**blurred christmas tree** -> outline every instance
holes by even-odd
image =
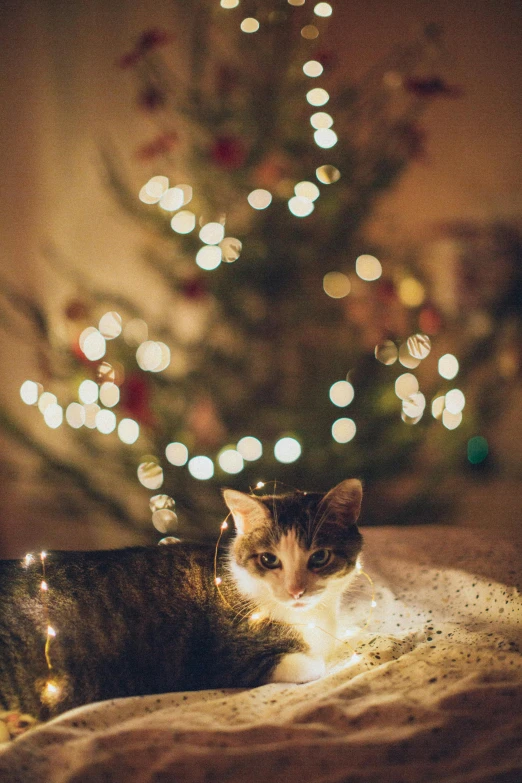
[[[422,113],[435,96],[457,96],[459,91],[439,76],[440,32],[429,26],[421,39],[393,51],[357,84],[347,83],[325,35],[333,7],[322,2],[309,9],[299,0],[257,2],[251,17],[248,3],[231,0],[187,4],[189,52],[174,72],[162,58],[173,39],[161,30],[147,30],[119,63],[137,78],[139,106],[150,114],[159,130],[136,151],[145,183],[137,196],[112,154],[105,157],[112,189],[129,214],[152,232],[145,261],[155,269],[170,292],[173,313],[150,332],[139,308],[140,291],[132,302],[100,292],[89,280],[78,281],[83,291],[64,313],[72,338],[67,346],[50,339],[44,315],[32,303],[26,302],[46,338],[53,371],[68,399],[58,399],[32,380],[22,386],[22,400],[39,407],[49,427],[58,428],[65,417],[78,448],[105,455],[108,481],[103,491],[88,480],[89,465],[70,465],[71,478],[129,524],[143,525],[145,514],[127,508],[125,497],[140,485],[160,495],[151,504],[154,525],[162,534],[177,530],[172,497],[185,525],[211,531],[222,514],[218,487],[255,488],[260,480],[311,489],[326,489],[347,476],[360,475],[367,483],[366,522],[410,522],[434,519],[443,507],[438,483],[464,459],[469,437],[477,434],[484,411],[451,382],[461,368],[460,386],[484,338],[462,313],[445,313],[432,294],[434,282],[407,249],[370,246],[363,233],[380,195],[394,184],[409,163],[423,154]],[[481,302],[477,309],[491,317],[492,305]],[[489,356],[500,350],[496,341],[488,344]]]

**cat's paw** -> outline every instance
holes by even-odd
[[[325,673],[325,663],[322,658],[309,656],[303,653],[291,653],[284,656],[274,670],[270,678],[270,682],[301,683],[305,683],[320,679]]]

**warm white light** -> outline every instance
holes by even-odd
[[[239,4],[239,0],[220,0],[220,4],[222,8],[227,9],[231,9],[236,8]]]
[[[26,380],[20,387],[20,395],[23,402],[28,405],[36,405],[40,393],[41,387],[40,385],[30,380]]]
[[[306,93],[306,99],[310,105],[317,106],[322,106],[326,104],[329,100],[329,93],[325,89],[321,88],[314,88]]]
[[[193,194],[193,189],[191,185],[185,184],[176,184],[176,188],[181,190],[183,193],[183,205],[188,204],[192,200]]]
[[[234,237],[225,237],[220,244],[220,247],[222,251],[222,260],[228,263],[232,263],[239,258],[242,248],[242,244],[240,240]]]
[[[115,383],[111,382],[106,382],[101,385],[99,393],[100,400],[104,406],[109,407],[107,408],[114,407],[119,401],[120,397],[120,393],[119,388]]]
[[[313,182],[307,181],[301,181],[295,185],[294,190],[296,196],[302,198],[306,199],[310,201],[314,201],[318,198],[320,194],[320,190]]]
[[[402,405],[402,409],[405,415],[411,419],[415,419],[422,416],[424,412],[426,404],[425,396],[421,392],[417,392],[410,395],[410,396],[403,400]]]
[[[450,413],[455,414],[461,413],[465,406],[465,396],[461,390],[457,389],[452,389],[446,393],[445,398],[445,407]]]
[[[320,147],[324,149],[328,149],[333,147],[337,143],[338,139],[337,134],[330,128],[321,128],[315,131],[314,136],[315,143]]]
[[[144,462],[139,465],[137,473],[140,483],[148,489],[155,490],[160,488],[164,479],[162,466],[154,462]]]
[[[232,474],[238,474],[244,467],[244,460],[241,454],[237,450],[229,448],[222,451],[218,458],[219,466],[226,472]]]
[[[216,269],[221,264],[222,258],[222,251],[220,247],[213,245],[206,245],[198,251],[196,258],[196,262],[200,268],[208,271]]]
[[[98,400],[99,388],[97,384],[93,380],[87,379],[80,384],[78,391],[78,397],[80,401],[86,404],[94,403]]]
[[[306,76],[313,78],[320,76],[323,72],[324,69],[321,63],[315,60],[311,60],[306,62],[303,66],[303,71]]]
[[[288,201],[288,205],[289,209],[295,216],[300,217],[305,217],[309,215],[313,212],[314,208],[313,202],[308,199],[296,196],[294,196]]]
[[[130,445],[136,442],[139,436],[140,429],[138,423],[132,419],[128,418],[124,418],[119,422],[117,431],[119,439],[124,443]]]
[[[328,113],[324,112],[315,112],[310,118],[310,122],[313,127],[318,130],[323,128],[326,129],[330,128],[333,124],[333,118]]]
[[[262,210],[266,208],[271,204],[272,200],[272,194],[268,190],[264,189],[256,189],[249,193],[247,197],[248,202],[253,209]]]
[[[300,457],[302,449],[300,443],[295,438],[289,437],[283,437],[276,442],[274,448],[274,456],[279,462],[287,464],[295,461]]]
[[[240,439],[237,444],[237,449],[244,459],[250,461],[254,461],[262,457],[263,449],[261,441],[252,436],[247,436]]]
[[[41,395],[38,401],[38,407],[41,413],[43,414],[48,406],[52,404],[57,404],[57,396],[49,392],[45,392],[41,394]]]
[[[330,388],[329,395],[331,402],[339,407],[344,407],[350,404],[354,397],[354,389],[351,383],[344,380],[335,382]]]
[[[337,299],[343,298],[349,294],[351,289],[351,284],[349,279],[345,274],[338,272],[328,272],[323,279],[323,288],[326,294],[332,298]]]
[[[344,418],[344,417],[336,420],[332,425],[331,431],[333,439],[339,443],[346,443],[352,440],[356,433],[356,423],[350,418]]]
[[[182,466],[186,464],[188,460],[188,449],[182,442],[171,442],[166,446],[165,452],[167,460],[172,464],[176,466]]]
[[[96,329],[87,335],[83,341],[83,345],[82,350],[88,360],[92,361],[96,361],[100,359],[105,355],[106,349],[106,341],[102,334]]]
[[[194,478],[201,480],[209,480],[214,474],[214,466],[212,460],[205,456],[195,456],[188,461],[188,470]]]
[[[104,434],[108,434],[114,431],[116,427],[116,417],[113,411],[103,409],[98,412],[95,419],[96,427],[100,433]]]
[[[453,379],[458,374],[459,368],[459,363],[456,357],[451,354],[445,354],[438,360],[438,371],[442,378],[449,380]]]
[[[331,16],[333,11],[332,7],[329,3],[325,2],[319,2],[314,8],[314,13],[318,16],[325,18]]]
[[[77,429],[84,425],[85,421],[85,411],[84,406],[76,402],[71,402],[68,406],[65,414],[67,422],[72,428]]]
[[[27,566],[31,565],[35,562],[35,558],[33,554],[29,553],[25,555],[24,560],[24,565]]]
[[[166,211],[175,211],[181,208],[185,202],[185,196],[183,190],[177,187],[166,189],[159,202],[159,206]]]
[[[169,181],[167,177],[160,175],[151,177],[144,187],[147,194],[152,198],[159,200],[163,194],[169,186]]]
[[[47,628],[47,635],[50,637],[55,637],[56,635],[56,631],[52,626],[48,625]]]
[[[106,340],[114,339],[120,335],[122,331],[122,318],[116,311],[111,311],[104,314],[99,321],[99,331]]]
[[[336,182],[340,179],[341,173],[336,167],[329,164],[324,164],[316,169],[316,176],[319,181],[324,184],[332,184]]]
[[[43,415],[45,423],[51,428],[54,429],[58,428],[63,422],[63,409],[59,404],[53,403],[46,407]]]
[[[408,344],[405,342],[400,345],[398,356],[399,356],[399,362],[405,367],[409,369],[415,369],[419,365],[421,360],[418,358],[414,358],[409,351]]]
[[[148,340],[141,344],[136,351],[136,360],[140,368],[145,371],[155,371],[160,365],[163,359],[161,346],[157,342]]]
[[[85,413],[85,421],[84,423],[87,428],[92,429],[96,429],[96,416],[100,409],[99,405],[95,403],[91,403],[83,406]]]
[[[419,390],[419,386],[417,378],[411,373],[406,373],[399,375],[395,382],[395,393],[401,400],[405,400],[412,395],[417,393]]]
[[[397,289],[399,298],[406,307],[415,308],[421,305],[425,298],[425,290],[423,285],[417,280],[411,277],[408,277],[401,280]]]
[[[371,255],[363,254],[356,259],[356,273],[362,280],[369,281],[377,280],[382,275],[382,266],[378,259]]]
[[[431,410],[432,416],[436,419],[441,419],[445,406],[445,396],[438,396],[432,400]]]
[[[452,413],[446,409],[442,412],[442,423],[447,429],[452,430],[456,428],[461,424],[462,420],[462,413]]]
[[[48,591],[48,586],[45,580],[42,580],[40,584],[40,589],[43,591]]]
[[[171,354],[170,349],[165,343],[161,342],[156,342],[156,345],[159,349],[161,353],[161,359],[158,365],[151,369],[152,372],[161,372],[165,370],[170,364],[171,358]]]
[[[171,221],[171,226],[174,231],[180,234],[187,234],[194,230],[196,223],[196,217],[194,213],[188,210],[183,210],[174,215]]]
[[[243,32],[248,33],[253,33],[259,30],[259,24],[258,20],[253,17],[246,17],[241,23],[240,27]]]
[[[215,222],[211,222],[204,225],[199,232],[199,236],[201,241],[209,245],[217,245],[224,239],[224,227],[221,223]]]

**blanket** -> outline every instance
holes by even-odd
[[[519,591],[521,570],[515,545],[498,539],[484,529],[422,527],[365,529],[364,568],[374,579],[376,604],[366,628],[372,591],[367,580],[360,576],[345,603],[347,642],[340,644],[324,679],[304,685],[271,684],[250,690],[191,692],[129,698],[89,705],[69,712],[0,747],[0,780],[12,783],[175,783],[284,781],[294,783],[522,783],[522,603]]]

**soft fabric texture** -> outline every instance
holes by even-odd
[[[342,783],[518,783],[522,780],[522,603],[519,592],[521,571],[516,548],[507,541],[498,542],[488,531],[438,527],[365,529],[364,566],[375,582],[377,604],[367,629],[349,641],[362,656],[355,664],[348,643],[340,648],[324,679],[305,685],[272,684],[248,691],[178,693],[105,702],[76,709],[1,746],[0,779],[11,783],[192,782],[200,781]],[[346,627],[366,621],[371,595],[368,582],[360,576],[346,605]]]

